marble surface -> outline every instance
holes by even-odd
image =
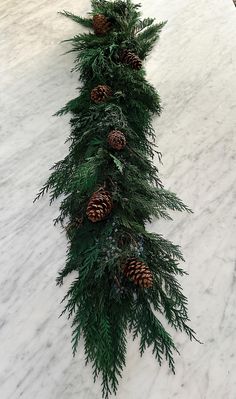
[[[176,215],[173,222],[152,223],[151,228],[181,245],[186,259],[185,269],[190,273],[182,282],[189,301],[189,310],[192,323],[204,345],[189,343],[185,336],[173,333],[182,356],[176,358],[177,376],[171,375],[166,366],[159,368],[148,351],[140,360],[136,344],[129,340],[128,359],[116,399],[236,399],[236,204],[236,146],[235,123],[236,99],[236,16],[233,0],[144,0],[143,4],[144,16],[156,16],[158,20],[168,20],[159,45],[146,63],[148,77],[159,91],[165,108],[162,117],[154,120],[164,164],[160,169],[165,186],[175,191],[195,211],[194,215]],[[101,397],[99,382],[93,385],[90,367],[84,368],[82,343],[77,357],[72,358],[70,340],[70,325],[65,318],[57,319],[62,309],[59,303],[66,291],[71,279],[60,289],[55,286],[55,278],[65,259],[66,240],[59,228],[54,228],[52,221],[58,210],[58,202],[49,208],[47,197],[33,206],[32,199],[49,174],[49,167],[68,152],[64,142],[69,133],[68,118],[57,118],[50,116],[75,95],[79,79],[70,73],[73,55],[61,56],[68,48],[66,44],[59,45],[60,40],[70,37],[79,31],[77,25],[55,13],[65,9],[84,15],[90,9],[88,0],[66,0],[49,1],[23,0],[20,4],[15,0],[2,0],[0,4],[0,50],[1,54],[0,73],[0,108],[1,112],[0,163],[1,272],[0,279],[0,399],[93,399]]]

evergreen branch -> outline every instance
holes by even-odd
[[[126,358],[127,330],[132,331],[134,339],[140,337],[139,349],[141,356],[148,347],[152,348],[153,354],[160,366],[166,358],[170,368],[174,372],[174,352],[178,352],[170,334],[166,330],[158,318],[159,313],[165,318],[171,327],[187,334],[190,340],[197,340],[194,330],[189,327],[188,304],[177,277],[187,274],[178,263],[184,261],[179,247],[156,233],[146,231],[146,223],[151,222],[153,217],[171,219],[169,211],[182,211],[193,212],[176,195],[163,187],[157,166],[153,163],[154,155],[161,163],[161,154],[153,142],[156,134],[152,126],[152,116],[161,114],[162,108],[158,91],[146,80],[144,68],[136,70],[136,59],[145,59],[159,38],[160,33],[166,22],[156,24],[153,18],[141,19],[140,4],[133,4],[131,0],[92,0],[91,18],[82,18],[64,10],[60,14],[87,28],[95,28],[92,32],[78,34],[66,40],[71,46],[68,51],[75,54],[73,72],[79,72],[81,82],[80,93],[57,112],[58,116],[70,113],[69,154],[53,166],[49,177],[37,195],[35,201],[48,192],[51,203],[61,195],[60,213],[53,223],[61,223],[66,232],[69,243],[65,265],[57,276],[57,284],[61,285],[68,274],[75,271],[76,277],[62,301],[65,305],[63,311],[72,321],[72,349],[75,356],[81,337],[84,343],[86,363],[91,362],[94,379],[101,376],[102,394],[105,399],[117,390]],[[128,65],[122,62],[121,54],[124,49],[133,55]],[[113,131],[118,144],[108,139]],[[94,97],[94,90],[99,95]]]
[[[168,21],[165,21],[158,24],[152,25],[140,33],[139,33],[137,38],[138,42],[139,50],[139,54],[142,59],[145,59],[149,53],[152,49],[154,45],[159,39],[160,32],[167,22]]]
[[[151,25],[152,25],[155,20],[154,18],[146,18],[143,20],[138,21],[137,26],[136,24],[135,34],[137,34],[141,32],[143,30]]]
[[[70,249],[71,250],[68,250],[66,263],[63,269],[60,271],[56,280],[57,285],[61,286],[63,283],[64,278],[73,271],[76,270],[78,270],[78,260],[79,262],[78,256],[71,244]]]
[[[78,110],[80,102],[79,101],[79,97],[74,98],[76,99],[71,100],[63,107],[52,116],[61,116],[67,114],[69,112],[74,112],[72,111]]]
[[[134,333],[133,337],[135,338],[139,333],[141,337],[140,344],[140,354],[142,355],[147,347],[153,346],[153,353],[157,359],[160,366],[164,355],[168,362],[169,366],[173,373],[175,373],[174,361],[173,354],[173,350],[178,352],[176,348],[170,335],[166,331],[161,323],[152,312],[150,305],[147,300],[140,295],[138,299],[140,304],[137,306],[135,315],[136,321],[133,328]]]
[[[192,214],[192,210],[184,204],[182,200],[179,199],[176,195],[176,194],[162,188],[157,188],[155,189],[156,193],[156,198],[158,206],[162,206],[162,207],[177,211],[186,211]]]
[[[165,257],[166,256],[171,258],[172,259],[176,259],[181,261],[185,261],[180,250],[179,246],[174,244],[168,240],[163,238],[162,236],[156,233],[150,233],[145,231],[145,234],[144,239],[147,246],[151,248],[154,252],[153,251],[154,257],[155,257],[157,253],[161,254]]]
[[[88,28],[92,28],[93,26],[92,20],[87,18],[84,18],[77,16],[70,12],[63,10],[63,12],[58,12],[59,14],[64,16],[84,26]]]
[[[42,188],[41,188],[36,196],[33,201],[33,203],[35,202],[42,197],[47,193],[50,187],[48,183],[45,183]]]
[[[121,174],[123,173],[123,170],[124,166],[120,160],[112,154],[110,154],[111,158],[113,159],[114,163]]]

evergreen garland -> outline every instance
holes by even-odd
[[[139,336],[141,356],[146,348],[152,347],[153,353],[160,365],[165,358],[174,373],[173,352],[177,350],[172,338],[158,319],[158,314],[164,315],[171,327],[186,333],[190,339],[196,339],[194,331],[188,326],[187,300],[176,277],[186,273],[178,266],[183,259],[180,248],[158,234],[146,231],[145,224],[152,221],[152,217],[170,219],[169,210],[192,212],[175,194],[164,189],[158,175],[158,170],[152,160],[157,151],[152,143],[155,135],[151,122],[154,114],[160,115],[161,107],[158,93],[146,80],[142,64],[158,39],[165,22],[156,24],[153,18],[141,19],[140,5],[132,4],[131,0],[92,0],[92,11],[89,18],[82,18],[65,11],[61,14],[90,29],[88,33],[78,34],[69,40],[76,55],[73,71],[78,71],[83,84],[78,97],[68,102],[56,115],[71,114],[71,126],[69,154],[53,166],[53,172],[35,199],[50,191],[50,203],[62,195],[60,214],[54,223],[60,222],[65,229],[69,242],[66,264],[56,280],[59,286],[70,272],[76,271],[78,275],[65,297],[65,310],[72,319],[72,346],[75,355],[80,337],[84,338],[86,361],[92,362],[94,379],[101,375],[103,397],[108,398],[109,394],[117,392],[118,380],[125,365],[127,332],[131,330],[134,339]]]

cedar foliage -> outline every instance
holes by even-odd
[[[128,0],[92,0],[92,11],[89,18],[82,18],[65,11],[61,14],[91,30],[86,33],[81,33],[68,40],[72,46],[71,51],[75,53],[75,64],[73,70],[79,72],[82,85],[78,96],[66,104],[56,115],[71,114],[70,146],[68,155],[53,166],[51,175],[35,199],[50,191],[50,203],[61,196],[60,213],[55,223],[67,224],[68,249],[66,264],[56,280],[59,286],[70,272],[77,271],[77,276],[65,297],[65,311],[72,320],[72,346],[75,355],[80,337],[84,339],[86,362],[92,362],[94,378],[101,374],[102,393],[104,398],[117,391],[118,381],[125,363],[127,331],[132,331],[134,339],[140,338],[140,355],[150,346],[159,364],[165,359],[174,373],[173,352],[177,350],[171,337],[159,320],[158,314],[164,315],[170,326],[187,334],[191,340],[195,337],[194,332],[188,325],[187,300],[176,277],[185,274],[178,263],[183,260],[179,247],[157,234],[148,232],[144,225],[154,217],[170,219],[169,210],[192,212],[174,193],[164,189],[158,175],[158,170],[152,161],[156,151],[153,143],[154,133],[151,122],[154,114],[160,115],[161,107],[158,92],[146,81],[144,69],[133,70],[120,62],[120,52],[127,48],[144,61],[158,39],[165,22],[157,23],[151,18],[141,19],[140,6]],[[89,198],[102,187],[112,194],[113,208],[107,219],[94,224],[85,216]],[[148,265],[153,277],[152,288],[145,289],[136,285],[122,273],[122,264],[129,258],[135,258]],[[106,35],[96,36],[92,29],[95,14],[105,15],[112,23],[112,28]],[[113,150],[107,143],[108,132],[118,130],[124,132],[128,145],[121,151]],[[91,90],[99,85],[108,85],[112,90],[112,96],[104,103],[95,104],[90,98]]]

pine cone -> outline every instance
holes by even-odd
[[[94,88],[91,92],[91,100],[96,103],[100,103],[105,102],[108,98],[108,97],[112,96],[112,91],[110,87],[106,85],[98,85],[98,86]]]
[[[105,15],[99,14],[93,16],[93,27],[96,35],[105,35],[112,27],[112,25],[108,18]]]
[[[116,150],[121,150],[125,148],[126,144],[126,139],[124,133],[118,130],[114,130],[110,132],[108,136],[108,143],[110,146],[111,147]]]
[[[129,50],[127,49],[126,49],[121,53],[120,57],[120,61],[124,64],[130,65],[133,68],[131,69],[140,70],[142,67],[142,62],[140,58],[135,54]]]
[[[152,273],[147,265],[142,261],[135,258],[130,258],[126,260],[123,271],[124,275],[131,280],[134,284],[138,285],[142,288],[150,288],[153,284],[153,277]]]
[[[93,222],[96,222],[101,221],[107,217],[110,213],[112,209],[112,201],[111,194],[107,191],[106,191],[102,188],[95,192],[94,192],[89,201],[88,204],[86,213],[89,220]]]

